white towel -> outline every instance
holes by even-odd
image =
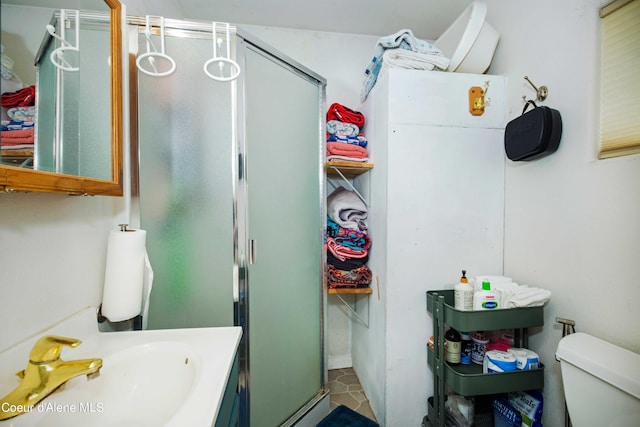
[[[327,197],[327,215],[340,226],[347,229],[366,232],[367,228],[366,219],[368,215],[367,206],[358,196],[355,192],[339,187]]]
[[[519,286],[507,289],[499,291],[503,294],[501,299],[503,302],[503,308],[513,308],[528,307],[541,306],[550,300],[551,292],[545,289],[525,286]]]
[[[391,67],[396,68],[423,70],[433,70],[437,68],[441,70],[446,70],[449,65],[450,60],[444,56],[440,55],[412,51],[399,48],[385,50],[383,57],[383,63]]]

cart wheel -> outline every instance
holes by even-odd
[[[433,426],[429,419],[428,420],[428,416],[425,416],[423,419],[422,423],[422,427],[433,427]]]

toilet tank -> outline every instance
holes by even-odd
[[[566,403],[573,427],[626,427],[640,425],[640,355],[585,333],[575,333],[561,339],[557,348],[556,357],[560,362]]]

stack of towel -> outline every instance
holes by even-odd
[[[369,161],[367,146],[368,142],[362,131],[366,119],[362,113],[352,110],[338,103],[333,103],[329,108],[326,115],[327,147],[326,149],[327,161],[336,160],[348,161],[365,163]]]
[[[0,145],[3,150],[33,150],[34,138],[35,96],[35,86],[28,86],[18,91],[9,93],[3,93],[1,97],[1,103],[3,110],[3,117],[6,113],[6,119],[3,119],[0,124]]]
[[[447,70],[451,59],[445,58],[440,50],[427,41],[416,38],[410,29],[403,29],[394,34],[380,38],[377,42],[372,60],[365,71],[365,79],[361,93],[361,102],[365,101],[369,93],[374,86],[383,64],[390,67],[399,68],[423,70]]]
[[[367,231],[367,207],[355,192],[339,187],[327,198],[327,225],[326,238],[327,260],[327,280],[329,288],[351,288],[368,287],[372,279],[372,273],[367,265],[371,243]]]
[[[474,290],[481,290],[482,282],[489,282],[492,291],[496,292],[500,298],[499,307],[504,309],[526,307],[542,306],[550,300],[551,296],[551,292],[545,289],[516,283],[511,278],[503,276],[477,276],[475,280]]]

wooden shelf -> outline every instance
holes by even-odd
[[[6,149],[4,150],[0,150],[0,155],[3,157],[33,157],[35,151],[31,150],[24,149],[12,150]]]
[[[370,163],[353,162],[345,161],[339,161],[333,160],[326,163],[325,167],[327,175],[332,176],[339,176],[335,169],[339,169],[345,176],[352,177],[360,175],[371,170],[374,166],[374,164]]]
[[[328,294],[372,294],[374,290],[368,287],[366,288],[328,288],[327,291]]]

